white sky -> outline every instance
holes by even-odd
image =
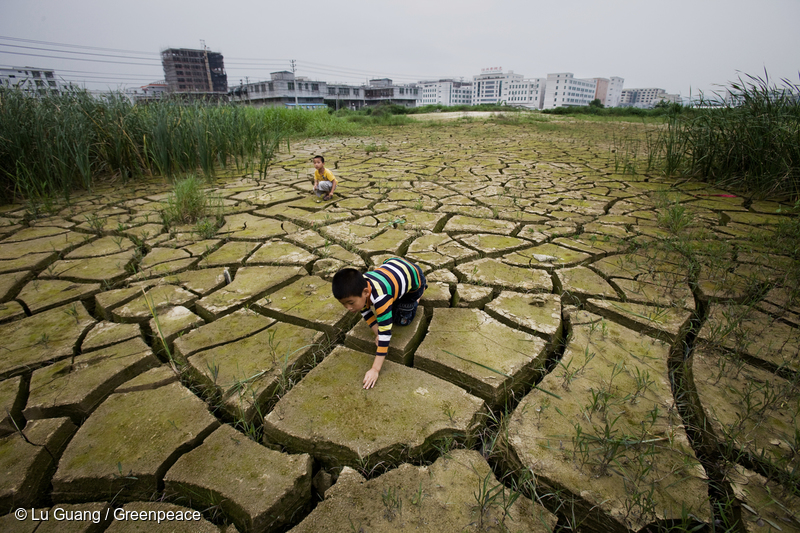
[[[657,87],[686,97],[701,90],[709,93],[744,73],[763,76],[765,68],[771,79],[787,78],[797,84],[800,65],[800,0],[677,0],[662,2],[639,0],[426,0],[252,1],[95,0],[0,0],[0,67],[25,66],[54,69],[68,81],[84,81],[92,89],[135,87],[164,78],[158,52],[166,47],[199,48],[203,38],[210,50],[223,53],[229,84],[268,79],[270,71],[290,70],[289,59],[297,60],[297,74],[316,80],[361,83],[372,77],[389,77],[400,83],[447,77],[470,79],[485,67],[501,67],[529,77],[543,77],[552,72],[572,72],[578,78],[623,76],[626,88]],[[84,61],[53,58],[80,58]]]

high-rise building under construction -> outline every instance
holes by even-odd
[[[169,48],[161,52],[162,63],[169,92],[180,93],[228,93],[227,76],[225,72],[222,54],[205,50]]]

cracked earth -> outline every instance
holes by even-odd
[[[747,531],[799,531],[797,481],[800,411],[800,310],[783,282],[793,259],[767,246],[782,214],[778,202],[749,200],[702,184],[621,172],[612,137],[642,134],[638,124],[561,122],[526,124],[471,120],[390,128],[373,137],[304,141],[278,154],[267,176],[218,177],[208,190],[225,222],[214,234],[201,237],[191,226],[163,227],[160,215],[171,189],[161,179],[100,188],[38,218],[21,205],[0,206],[0,514],[0,524],[13,531],[44,531],[54,523],[15,520],[15,508],[92,510],[109,508],[203,511],[185,531],[392,531],[411,528],[424,531],[639,531],[654,524],[711,523],[723,516],[738,516]],[[422,265],[430,283],[413,324],[395,329],[389,355],[375,390],[360,388],[375,347],[371,332],[330,295],[330,277],[344,265],[366,269],[398,254]],[[313,154],[321,154],[340,182],[332,202],[321,202],[310,192]],[[128,531],[136,524],[108,519],[90,530]],[[147,531],[177,531],[178,523],[148,524]]]

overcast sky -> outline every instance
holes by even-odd
[[[578,78],[622,76],[626,88],[656,87],[686,97],[701,90],[710,93],[743,73],[763,76],[765,68],[772,79],[788,78],[797,84],[800,65],[800,0],[675,0],[658,3],[644,0],[518,0],[415,0],[263,1],[241,0],[237,2],[150,0],[0,0],[0,67],[27,66],[55,70],[67,80],[84,82],[91,89],[136,87],[165,78],[158,53],[166,47],[200,48],[202,38],[210,50],[223,53],[229,84],[269,79],[269,72],[290,69],[290,59],[297,61],[297,74],[316,80],[361,83],[373,77],[389,77],[400,83],[447,77],[470,79],[486,67],[501,67],[529,77],[542,77],[555,72],[571,72]]]

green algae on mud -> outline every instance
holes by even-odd
[[[0,338],[7,339],[3,349],[4,354],[0,362],[0,375],[4,378],[62,359],[75,353],[77,341],[95,322],[82,305],[67,305],[0,326]]]
[[[280,444],[294,453],[308,453],[329,466],[345,465],[368,470],[379,464],[397,465],[411,458],[420,458],[433,453],[438,440],[448,438],[463,441],[473,435],[485,415],[484,402],[460,389],[424,372],[386,361],[375,389],[363,390],[363,377],[371,365],[374,356],[338,347],[279,401],[264,422],[264,441]]]
[[[178,455],[197,444],[220,424],[208,413],[206,405],[180,384],[174,383],[157,389],[111,395],[80,428],[65,450],[53,479],[53,500],[57,502],[76,502],[112,498],[118,501],[132,501],[149,498],[158,488],[158,482]]]
[[[205,393],[212,402],[218,401],[221,408],[232,420],[250,422],[261,419],[278,397],[288,391],[306,367],[311,365],[325,338],[325,334],[318,331],[284,323],[274,323],[267,328],[240,340],[198,352],[190,356],[186,368],[188,381]]]
[[[571,317],[571,335],[563,357],[556,368],[523,399],[509,425],[506,440],[511,459],[517,468],[530,468],[537,473],[537,480],[552,490],[565,490],[574,497],[588,527],[606,531],[638,530],[657,520],[680,520],[686,510],[705,521],[712,515],[705,484],[705,474],[691,447],[676,410],[670,387],[667,364],[670,346],[581,310]]]
[[[435,309],[428,334],[415,354],[415,367],[462,387],[471,393],[483,399],[492,407],[498,407],[506,404],[509,398],[532,382],[545,363],[548,345],[544,340],[524,332],[514,330],[476,309]]]
[[[180,502],[186,501],[197,510],[204,511],[210,507],[218,506],[240,531],[269,531],[291,522],[293,516],[307,505],[311,495],[312,457],[305,455],[288,455],[268,449],[251,441],[230,426],[222,425],[207,437],[199,447],[184,455],[167,472],[164,479],[166,498]],[[238,490],[243,482],[247,482],[247,491]]]
[[[367,481],[352,469],[345,468],[333,488],[326,492],[326,497],[306,519],[292,530],[298,533],[338,532],[347,530],[351,526],[367,531],[386,532],[409,528],[420,531],[435,532],[458,531],[477,528],[482,531],[522,531],[537,533],[552,531],[556,524],[556,517],[540,505],[503,486],[494,476],[487,462],[475,451],[455,450],[430,465],[421,467],[405,464],[376,478]]]

